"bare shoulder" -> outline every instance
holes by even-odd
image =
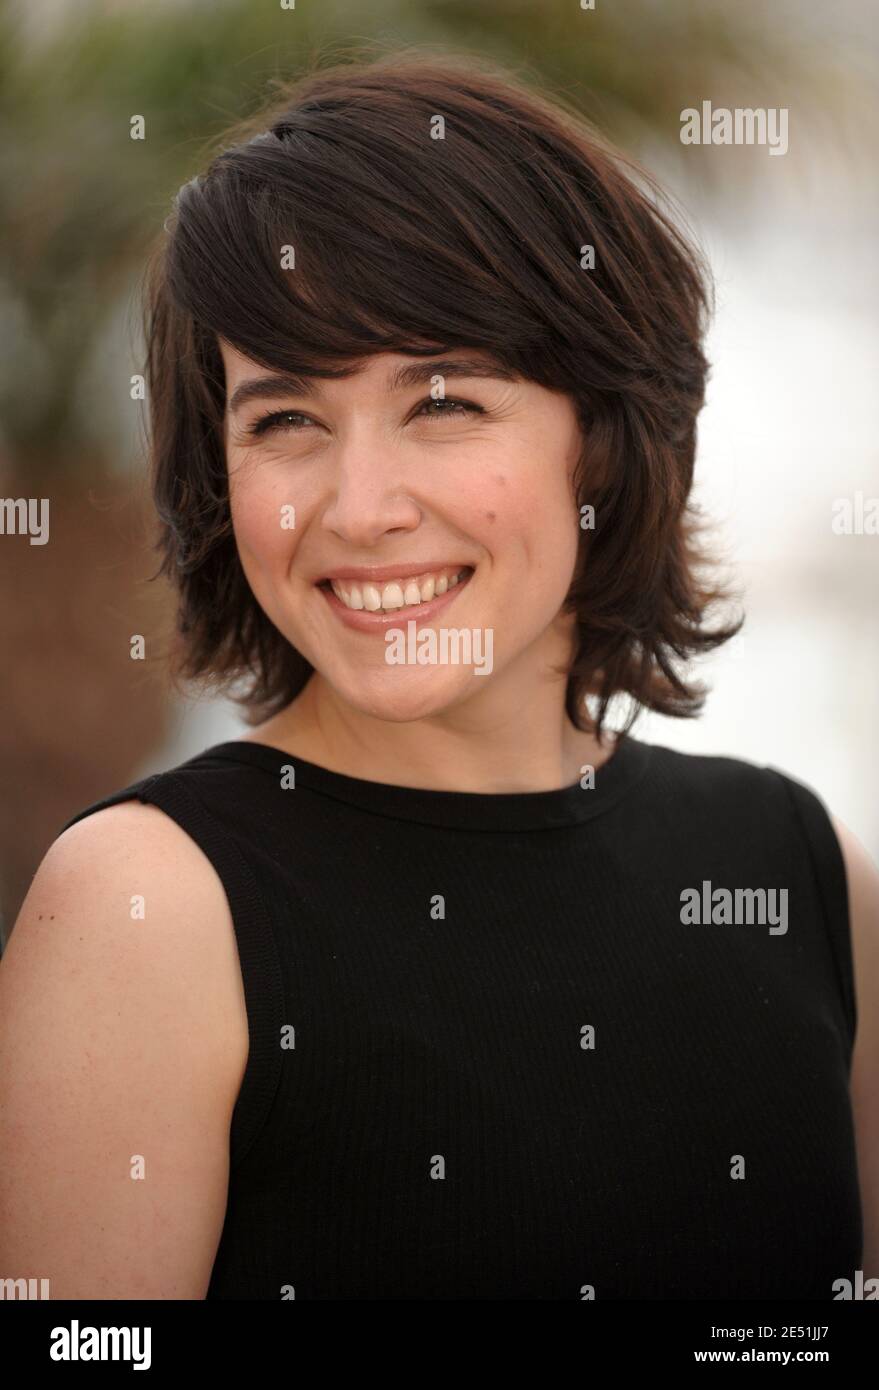
[[[51,845],[31,884],[0,965],[0,1259],[4,1274],[39,1269],[50,1279],[52,1298],[201,1298],[206,1288],[226,1207],[229,1123],[247,1058],[247,1023],[233,927],[223,886],[208,859],[184,831],[156,808],[131,800],[94,813],[70,827]]]
[[[858,837],[835,816],[833,822],[845,862],[849,900],[850,922],[857,1008],[857,1028],[851,1068],[851,1093],[856,1132],[864,1225],[864,1251],[863,1266],[865,1277],[879,1278],[879,870]]]
[[[836,817],[832,818],[845,865],[848,889],[850,922],[858,1012],[858,1034],[879,1020],[872,1016],[879,1002],[879,870],[865,847],[852,830]]]
[[[82,972],[88,965],[101,974],[115,969],[125,974],[131,990],[154,982],[168,971],[169,980],[187,975],[200,982],[199,997],[210,994],[202,988],[208,982],[221,993],[213,999],[219,1008],[225,995],[242,993],[233,925],[226,895],[218,874],[199,846],[168,816],[156,807],[133,800],[100,810],[69,827],[50,846],[32,882],[3,959],[4,967],[20,976],[28,969],[58,969],[65,960]]]

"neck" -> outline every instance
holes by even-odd
[[[565,709],[565,678],[545,672],[525,683],[515,671],[508,670],[478,697],[434,715],[400,724],[371,716],[344,702],[318,672],[314,673],[302,693],[284,711],[251,732],[251,740],[269,743],[332,770],[357,778],[426,789],[492,793],[546,791],[572,785],[579,780],[583,766],[600,767],[614,752],[611,738],[599,743],[592,733],[580,731],[572,724]]]

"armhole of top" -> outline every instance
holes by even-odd
[[[769,767],[785,788],[809,851],[809,857],[821,904],[826,930],[836,967],[848,1031],[848,1049],[851,1056],[857,1026],[857,1014],[847,875],[843,854],[827,808],[821,798],[803,783],[774,767]]]
[[[100,809],[134,799],[161,809],[198,845],[214,867],[226,894],[234,928],[245,999],[249,1037],[248,1056],[230,1125],[230,1167],[237,1168],[249,1151],[267,1117],[275,1097],[283,1070],[280,1043],[283,1020],[283,978],[272,919],[252,872],[237,845],[182,778],[169,771],[147,777],[88,806],[67,821],[62,830]]]

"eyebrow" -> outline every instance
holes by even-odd
[[[520,379],[517,373],[495,360],[465,359],[440,359],[429,361],[421,361],[398,367],[390,379],[389,390],[396,391],[428,383],[435,374],[450,378],[474,377],[514,382]],[[302,396],[310,394],[321,395],[322,389],[317,375],[298,375],[287,373],[276,373],[244,381],[235,388],[228,403],[228,414],[234,414],[251,401],[288,395]],[[344,379],[358,374],[364,370],[363,366],[327,368],[320,376],[332,379]]]

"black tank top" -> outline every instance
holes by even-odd
[[[234,920],[249,1023],[250,1053],[232,1121],[228,1207],[208,1299],[833,1299],[832,1283],[860,1268],[862,1231],[849,1077],[856,1013],[844,861],[824,804],[813,791],[777,770],[730,758],[683,754],[627,736],[589,782],[549,792],[498,794],[413,789],[348,777],[264,745],[233,740],[98,801],[68,821],[132,797],[161,808],[201,847],[222,880]]]

